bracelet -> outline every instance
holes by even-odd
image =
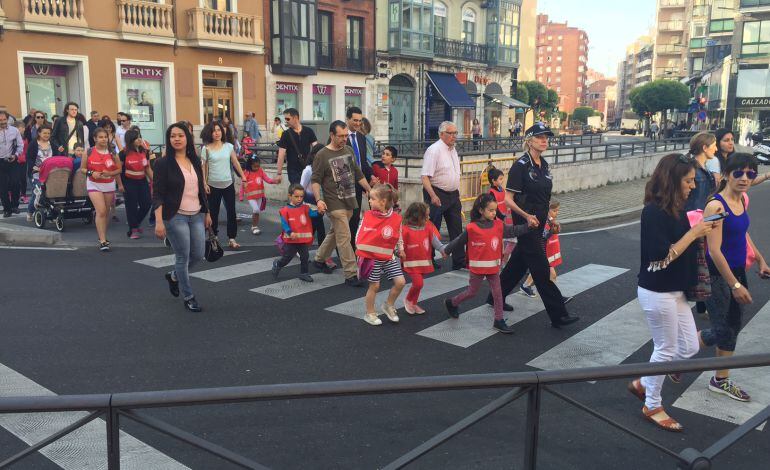
[[[674,254],[677,258],[679,255],[679,253],[674,249],[673,244],[670,248],[670,249]]]

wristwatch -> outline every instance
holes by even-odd
[[[742,284],[740,282],[736,282],[732,287],[731,285],[731,290],[736,290],[742,287]]]

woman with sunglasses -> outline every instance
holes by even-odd
[[[700,331],[699,338],[702,346],[707,347],[715,346],[717,357],[728,357],[734,354],[738,334],[742,326],[742,316],[746,305],[752,303],[752,297],[748,290],[746,272],[748,247],[753,250],[759,271],[759,276],[763,278],[770,277],[770,268],[748,234],[750,222],[745,203],[744,195],[757,177],[758,162],[751,154],[736,153],[727,160],[719,190],[712,200],[708,203],[704,212],[705,217],[723,211],[730,215],[707,236],[708,251],[707,258],[711,279],[711,296],[706,302],[711,328]],[[739,401],[749,401],[751,397],[729,378],[729,370],[717,370],[710,380],[708,389]]]

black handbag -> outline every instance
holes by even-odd
[[[224,254],[224,250],[221,245],[216,235],[209,228],[207,231],[207,236],[205,244],[205,259],[209,262],[214,262],[220,259]]]

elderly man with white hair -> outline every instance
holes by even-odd
[[[450,239],[458,237],[462,232],[462,207],[459,190],[461,170],[459,158],[455,145],[458,132],[457,127],[452,121],[444,121],[439,127],[439,139],[425,151],[421,175],[425,202],[430,205],[430,220],[440,230],[442,217],[446,223]],[[458,250],[452,254],[452,266],[455,270],[465,268],[465,255],[464,250]]]

